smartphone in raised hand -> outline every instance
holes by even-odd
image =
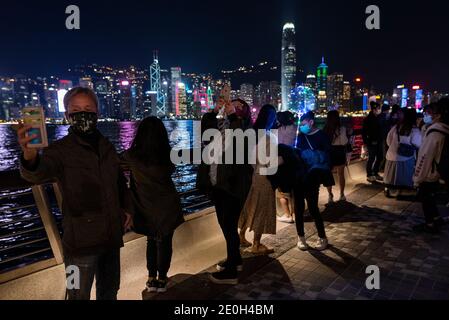
[[[231,88],[228,84],[224,85],[220,93],[220,96],[218,102],[218,103],[222,104],[219,107],[219,112],[217,116],[219,118],[223,118],[225,113],[225,105],[231,101]]]
[[[45,117],[44,111],[42,107],[27,107],[22,110],[22,119],[24,124],[30,126],[30,129],[27,130],[26,135],[27,137],[35,135],[35,138],[28,143],[27,148],[43,148],[48,147],[48,141],[46,128]]]

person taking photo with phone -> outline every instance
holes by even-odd
[[[98,108],[98,100],[94,92],[87,88],[76,87],[70,90],[64,97],[66,116],[70,124],[68,135],[52,144],[41,152],[37,149],[29,147],[29,142],[35,137],[26,133],[31,127],[21,124],[18,130],[18,138],[22,151],[20,169],[22,177],[33,184],[41,184],[51,181],[57,181],[64,197],[62,206],[63,222],[63,236],[62,241],[65,266],[75,266],[79,271],[79,288],[67,290],[68,300],[89,300],[94,277],[96,281],[96,300],[116,300],[120,282],[120,249],[123,245],[122,237],[125,230],[130,227],[131,216],[124,210],[128,203],[126,181],[119,167],[119,158],[113,145],[97,130]]]

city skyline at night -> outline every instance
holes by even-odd
[[[71,66],[96,62],[103,65],[120,66],[134,65],[146,69],[152,62],[152,53],[155,48],[160,51],[162,69],[180,65],[187,72],[220,74],[220,71],[267,60],[276,65],[281,65],[281,54],[279,44],[283,25],[290,20],[296,27],[298,70],[304,70],[304,75],[315,72],[317,57],[325,56],[332,71],[344,73],[350,79],[360,76],[376,86],[380,90],[386,90],[400,82],[419,83],[424,87],[440,91],[448,91],[446,76],[449,72],[449,63],[444,52],[448,50],[444,39],[449,27],[439,23],[444,17],[448,3],[436,2],[422,10],[422,3],[417,1],[376,2],[381,11],[381,30],[369,31],[365,26],[367,1],[362,1],[346,6],[329,1],[319,1],[312,3],[301,1],[265,1],[261,3],[249,0],[238,4],[231,1],[216,14],[216,7],[194,2],[182,3],[173,7],[158,0],[150,5],[135,1],[106,5],[78,1],[81,13],[81,30],[71,31],[64,28],[66,1],[32,3],[23,6],[19,3],[7,3],[2,10],[0,22],[4,32],[0,54],[0,74],[6,76],[21,74],[34,77],[59,74]]]

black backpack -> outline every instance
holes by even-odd
[[[436,163],[436,167],[442,181],[443,180],[447,185],[449,182],[449,141],[448,137],[449,135],[445,132],[436,129],[432,129],[426,134],[429,135],[433,132],[438,132],[444,135],[445,135],[445,140],[439,163]]]

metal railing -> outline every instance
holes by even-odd
[[[0,234],[0,284],[63,263],[63,256],[61,238],[62,231],[61,222],[62,194],[57,183],[52,183],[44,185],[32,185],[20,178],[18,170],[7,172],[0,172]],[[203,215],[213,212],[212,205],[208,198],[192,187],[197,171],[192,167],[186,176],[177,177],[181,180],[191,180],[177,183],[177,188],[183,190],[189,187],[191,189],[180,192],[184,212],[187,216],[187,220],[195,219]],[[124,237],[125,242],[133,240],[141,236],[130,233]]]

